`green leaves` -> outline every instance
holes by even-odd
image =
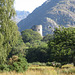
[[[1,46],[4,40],[4,36],[0,33],[0,44]]]
[[[16,45],[17,43],[19,34],[17,25],[10,19],[14,16],[14,12],[15,14],[13,3],[14,5],[14,0],[0,0],[0,26],[1,24],[0,31],[0,49],[1,47],[0,52],[1,54],[0,58],[1,56],[0,61],[1,59],[0,63],[2,63],[4,59],[5,61],[7,57],[7,55],[9,55],[10,50],[11,52],[12,47]]]
[[[64,58],[66,56],[68,58],[70,56],[71,59],[72,59],[71,57],[72,57],[72,54],[75,48],[75,28],[70,27],[70,28],[65,28],[63,27],[63,28],[60,28],[58,29],[56,28],[54,32],[54,38],[48,42],[48,45],[50,50],[49,50],[50,56],[52,57],[52,59],[57,60],[57,61],[61,61],[64,60],[65,58]],[[69,61],[69,59],[66,59],[66,61]],[[58,59],[58,58],[60,58]],[[59,59],[60,59],[60,60]]]
[[[25,43],[28,42],[34,41],[37,40],[41,40],[42,39],[41,35],[37,32],[32,30],[33,29],[26,29],[26,30],[21,32],[22,38]]]

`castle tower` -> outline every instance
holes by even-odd
[[[34,31],[38,31],[36,32],[40,33],[41,37],[42,35],[42,25],[34,25],[34,27],[33,25],[31,29]]]

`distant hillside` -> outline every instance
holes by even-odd
[[[43,5],[37,8],[26,18],[22,20],[18,23],[19,31],[20,31],[31,28],[33,25],[37,25],[41,24],[43,27],[43,34],[46,35],[48,33],[52,33],[52,30],[54,30],[54,28],[60,26],[58,25],[67,27],[71,26],[75,26],[75,0],[47,0]]]
[[[17,22],[17,23],[23,19],[25,19],[30,13],[27,11],[20,11],[16,10],[16,15],[15,19],[12,19]]]

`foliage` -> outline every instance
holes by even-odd
[[[0,65],[0,70],[11,71],[22,72],[27,70],[28,66],[27,60],[23,57],[19,57],[14,55],[14,57],[13,55],[11,59],[10,57],[8,64],[6,65]]]
[[[13,47],[8,57],[9,58],[13,56],[14,55],[21,56],[25,57],[26,55],[26,48],[27,48],[21,37],[21,35],[18,39],[18,43]]]
[[[47,62],[46,65],[48,66],[52,66],[52,63],[51,62]]]
[[[12,47],[16,45],[17,43],[18,38],[19,34],[17,25],[10,19],[15,15],[15,11],[13,6],[14,2],[14,0],[0,0],[0,64],[2,64],[6,62],[6,59],[9,54],[10,50],[11,52]]]
[[[18,60],[13,62],[12,60],[12,63],[9,67],[11,71],[15,71],[14,70],[17,72],[22,72],[27,70],[28,66],[26,59],[22,57],[19,57]]]
[[[47,34],[47,35],[43,37],[42,41],[48,42],[49,41],[53,38],[53,35],[51,34]]]
[[[47,46],[38,46],[40,47],[35,47],[29,48],[27,53],[26,57],[29,63],[30,62],[46,62],[47,60]]]
[[[75,28],[65,28],[63,27],[58,29],[56,28],[54,32],[54,37],[52,41],[51,39],[48,43],[49,51],[48,49],[48,54],[50,58],[49,60],[52,61],[56,61],[68,63],[68,62],[72,62],[73,60],[72,59],[74,58],[72,58],[74,54],[75,50],[74,52],[75,46]]]
[[[32,63],[31,64],[31,65],[42,66],[46,66],[46,63],[34,62]]]
[[[10,19],[15,16],[15,12],[13,4],[14,4],[14,0],[0,0],[0,70],[5,71],[3,70],[8,71],[13,71],[14,70],[18,72],[22,72],[26,70],[28,65],[27,66],[27,62],[25,58],[23,58],[24,54],[25,56],[24,51],[25,51],[24,48],[25,50],[25,45],[22,40],[22,38],[20,38],[20,34],[19,33],[18,28],[15,22],[14,22]],[[9,56],[9,59],[12,55],[11,61],[10,59],[9,64],[6,60]],[[20,57],[17,57],[17,60],[16,58],[15,60],[13,55],[18,55]],[[22,55],[20,55],[21,53]],[[21,56],[22,56],[21,58],[20,56]]]
[[[36,41],[33,41],[25,43],[28,48],[32,48],[41,46],[42,48],[42,46],[47,47],[47,43],[44,42],[39,40],[34,40]]]
[[[9,69],[8,65],[4,64],[1,64],[0,67],[0,71],[9,71]]]
[[[37,32],[32,30],[33,29],[27,29],[21,32],[22,38],[25,43],[28,42],[30,42],[36,40],[41,40],[42,39],[41,35]]]
[[[47,62],[46,65],[48,66],[59,67],[60,68],[61,67],[61,63],[55,62]]]

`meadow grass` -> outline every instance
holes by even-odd
[[[30,66],[26,72],[20,73],[16,73],[15,71],[13,72],[6,72],[0,73],[0,75],[75,75],[75,66],[74,68],[71,64],[70,67],[68,66],[70,65],[66,65],[66,67],[64,64],[65,68],[62,67],[63,68],[57,68],[50,66],[37,66],[33,65],[31,66]],[[70,68],[66,68],[67,66]]]
[[[75,67],[71,64],[66,64],[68,65],[64,65],[60,68],[62,69],[56,69],[57,71],[57,75],[75,75]]]

